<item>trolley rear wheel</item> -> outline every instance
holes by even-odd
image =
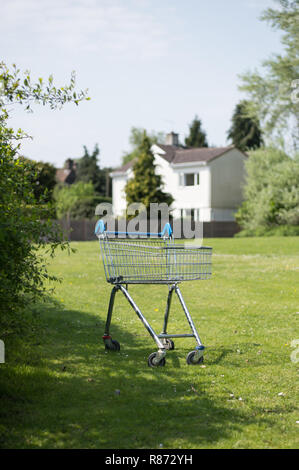
[[[120,344],[115,340],[112,339],[108,340],[104,340],[105,348],[107,350],[116,351],[120,351]]]
[[[152,352],[148,358],[148,365],[151,367],[156,367],[165,366],[166,361],[164,356],[160,361],[161,362],[155,363],[154,361],[158,353],[156,352],[153,353]]]
[[[197,352],[198,351],[194,350],[190,352],[189,352],[186,358],[186,361],[188,365],[198,365],[203,363],[204,362],[204,358],[205,357],[201,356],[197,359],[193,357],[196,356]]]

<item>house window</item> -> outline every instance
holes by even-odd
[[[179,176],[179,185],[182,186],[196,186],[200,184],[200,177],[199,173],[181,173]]]
[[[187,173],[186,175],[185,173],[185,186],[193,186],[195,183],[195,174],[191,173]]]
[[[200,209],[181,209],[181,218],[185,218],[183,217],[189,218],[193,221],[197,221],[196,222],[200,220]]]

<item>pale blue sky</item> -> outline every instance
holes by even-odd
[[[238,90],[238,75],[259,66],[270,54],[281,50],[279,33],[272,31],[266,23],[258,20],[263,8],[275,5],[274,0],[0,0],[1,27],[0,32],[1,58],[8,64],[16,63],[21,69],[30,69],[33,77],[53,75],[56,83],[62,85],[68,82],[72,70],[76,70],[78,87],[89,90],[91,101],[82,103],[79,107],[69,104],[61,111],[51,111],[36,105],[34,114],[27,114],[16,107],[11,123],[33,135],[34,139],[23,144],[23,154],[34,159],[51,162],[60,167],[67,157],[81,157],[83,144],[92,149],[97,141],[101,150],[100,165],[113,166],[120,164],[122,152],[129,149],[128,137],[132,126],[167,132],[173,130],[179,133],[182,142],[195,113],[201,118],[211,146],[227,145],[226,134],[234,107],[243,96]]]

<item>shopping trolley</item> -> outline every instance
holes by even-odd
[[[116,291],[121,291],[128,301],[157,345],[159,351],[151,353],[148,359],[148,365],[152,367],[165,365],[166,350],[174,350],[174,343],[172,338],[195,338],[197,345],[194,350],[190,351],[187,356],[187,364],[201,364],[203,361],[204,347],[186,305],[179,287],[180,282],[186,281],[210,279],[211,275],[211,262],[212,248],[203,246],[197,247],[175,243],[170,223],[166,224],[163,231],[159,233],[127,232],[108,232],[102,219],[96,224],[95,233],[99,239],[106,278],[107,282],[113,285],[111,292],[103,341],[107,350],[120,351],[120,344],[110,336],[110,327]],[[128,284],[164,284],[168,286],[168,293],[162,333],[157,334],[146,319],[128,291]],[[178,297],[192,332],[188,334],[167,334],[167,329],[172,297],[174,291]]]

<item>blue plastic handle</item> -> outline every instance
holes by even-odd
[[[101,218],[97,223],[95,229],[95,234],[97,235],[103,233],[117,235],[127,235],[125,236],[134,235],[146,236],[148,237],[152,236],[163,237],[167,234],[169,237],[172,235],[173,231],[170,224],[166,223],[162,232],[157,233],[147,232],[132,232],[106,231],[106,227],[105,224]]]
[[[97,234],[102,233],[105,231],[105,225],[102,219],[100,219],[97,223],[95,229],[95,235],[99,235]]]

